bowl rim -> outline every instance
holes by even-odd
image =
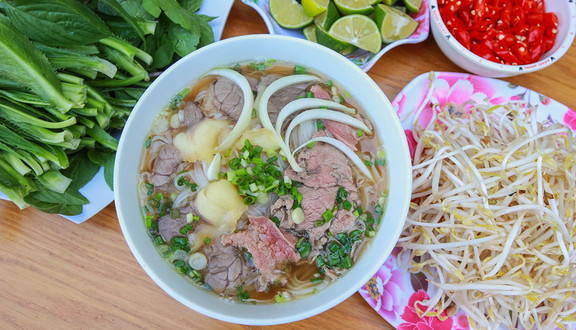
[[[550,65],[556,61],[566,53],[575,39],[576,31],[576,3],[568,3],[570,21],[566,25],[568,29],[566,37],[558,46],[557,50],[540,59],[539,61],[523,65],[509,65],[497,63],[491,61],[483,58],[475,54],[462,45],[452,36],[441,17],[438,6],[438,0],[430,0],[430,21],[436,23],[439,28],[440,32],[450,46],[454,48],[469,61],[471,61],[485,69],[500,72],[512,74],[529,73],[542,69]]]
[[[392,251],[402,231],[408,210],[411,193],[410,189],[399,190],[395,201],[401,201],[402,205],[387,203],[386,210],[397,209],[393,213],[403,220],[392,230],[388,230],[388,237],[392,237],[392,244],[387,244],[376,252],[370,252],[379,257],[361,264],[366,267],[361,268],[357,265],[358,271],[352,273],[357,275],[352,285],[342,288],[333,299],[298,313],[284,316],[269,316],[256,319],[250,315],[238,316],[231,315],[223,311],[208,308],[193,300],[189,300],[186,295],[174,289],[175,284],[169,283],[165,277],[172,275],[162,275],[162,266],[158,267],[155,263],[146,261],[140,244],[152,244],[152,240],[147,237],[143,238],[149,243],[139,243],[141,233],[135,231],[134,224],[130,225],[128,220],[134,218],[133,211],[128,201],[123,203],[125,187],[122,183],[123,176],[131,173],[121,165],[125,157],[123,149],[134,149],[133,145],[128,145],[127,134],[123,133],[120,138],[118,151],[115,163],[114,180],[114,190],[117,214],[121,229],[130,250],[140,265],[151,279],[164,291],[177,301],[197,312],[216,319],[239,324],[254,325],[272,325],[298,321],[322,313],[345,300],[353,294],[373,276]],[[407,143],[402,127],[390,102],[379,86],[364,72],[357,66],[337,53],[333,52],[322,46],[300,39],[290,37],[264,34],[259,35],[248,35],[230,38],[211,44],[196,51],[179,60],[160,75],[148,88],[141,97],[127,121],[124,132],[132,131],[138,128],[135,118],[137,114],[144,111],[146,103],[156,86],[164,81],[166,77],[176,74],[183,64],[191,61],[205,53],[215,52],[224,47],[238,47],[237,42],[265,42],[288,47],[287,43],[297,46],[309,48],[309,50],[334,58],[340,71],[346,66],[362,77],[363,84],[370,90],[378,91],[377,100],[383,102],[382,107],[384,112],[388,112],[392,121],[390,128],[402,134],[398,136],[399,153],[394,156],[399,160],[395,168],[406,168],[405,177],[394,179],[405,187],[411,187],[411,160]],[[377,234],[372,243],[379,237],[385,237],[379,234],[384,226],[380,225]],[[323,290],[316,295],[295,300],[295,302],[320,295],[327,290]],[[375,120],[374,114],[369,113],[371,119]],[[291,61],[295,64],[299,60],[295,58]],[[190,83],[202,75],[190,79]],[[171,269],[175,276],[182,277]],[[329,286],[337,286],[337,281]],[[219,63],[218,65],[224,65],[232,63]],[[204,73],[211,69],[207,67]],[[355,269],[353,267],[347,274]],[[228,303],[222,299],[223,304]]]

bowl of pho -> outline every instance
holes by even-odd
[[[373,275],[391,252],[401,232],[410,202],[411,164],[406,139],[390,102],[376,84],[354,64],[330,50],[304,40],[273,35],[253,35],[228,39],[203,48],[180,60],[160,75],[141,97],[129,118],[121,137],[115,165],[114,182],[116,208],[123,233],[132,252],[147,274],[174,299],[198,312],[223,321],[253,325],[266,325],[293,322],[321,313],[348,298]]]

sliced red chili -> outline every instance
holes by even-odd
[[[512,44],[510,47],[511,52],[512,52],[517,59],[518,60],[518,64],[528,64],[531,62],[531,58],[527,48],[526,44],[520,41],[516,41],[518,42]]]
[[[446,25],[456,40],[479,56],[498,63],[515,64],[525,64],[535,62],[547,51],[553,48],[558,30],[558,17],[552,13],[546,13],[544,0],[438,0],[440,13]]]

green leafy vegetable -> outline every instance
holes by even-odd
[[[118,143],[115,137],[124,125],[133,107],[153,78],[179,58],[213,41],[213,32],[208,24],[214,17],[195,14],[202,4],[202,0],[0,0],[0,190],[21,208],[32,206],[43,211],[68,215],[80,214],[88,200],[78,192],[103,168],[105,182],[112,188],[115,153]],[[161,214],[175,214],[179,211],[160,196],[160,200],[152,199],[161,209]]]

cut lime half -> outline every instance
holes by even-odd
[[[411,17],[407,14],[388,6],[380,4],[376,7],[375,14],[375,20],[381,34],[384,43],[389,43],[407,38],[417,29],[418,23]]]
[[[331,0],[302,0],[301,2],[304,10],[307,15],[313,17],[317,15],[318,15],[326,10],[330,1]]]
[[[318,26],[316,26],[315,30],[316,38],[318,43],[331,49],[343,55],[347,55],[355,51],[357,47],[345,41],[340,40],[332,36],[325,30]]]
[[[382,41],[378,27],[375,22],[368,17],[363,15],[348,15],[339,19],[333,24],[328,33],[335,38],[349,43],[362,49],[375,53],[380,52]]]
[[[405,5],[408,10],[409,11],[413,13],[417,13],[419,10],[422,4],[422,0],[404,0],[404,3]]]
[[[296,29],[303,28],[313,22],[313,17],[308,16],[304,11],[303,7],[295,0],[269,0],[269,7],[270,13],[275,20],[281,27],[289,29]]]
[[[329,30],[331,26],[334,22],[340,18],[340,15],[337,8],[331,0],[328,5],[327,10],[315,17],[314,22],[315,24],[319,26],[325,30]]]
[[[304,28],[303,31],[304,37],[308,40],[313,42],[317,42],[316,33],[316,25],[314,24],[310,24],[310,25]]]
[[[371,5],[379,1],[369,0],[333,0],[338,9],[343,15],[347,15],[358,14],[367,15],[371,13],[374,9]]]

